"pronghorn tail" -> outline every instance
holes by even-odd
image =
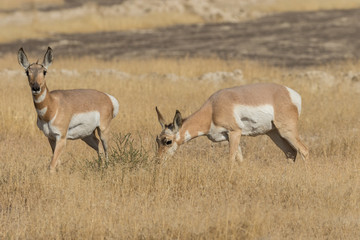
[[[119,111],[119,103],[116,98],[108,94],[107,94],[109,97],[112,103],[113,107],[113,118],[115,118]]]

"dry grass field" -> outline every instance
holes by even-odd
[[[105,165],[99,166],[96,153],[81,141],[69,141],[61,157],[61,166],[55,174],[49,174],[48,167],[51,156],[51,149],[46,138],[36,125],[36,113],[25,74],[17,62],[16,52],[10,55],[0,55],[0,239],[359,239],[360,232],[360,61],[356,60],[303,68],[278,68],[264,62],[195,58],[171,59],[120,59],[105,61],[90,57],[59,58],[54,46],[54,61],[47,74],[47,86],[51,89],[93,88],[111,94],[120,101],[120,113],[111,123],[110,160]],[[197,110],[212,93],[221,88],[256,82],[275,82],[291,87],[301,94],[303,102],[299,128],[301,138],[310,148],[310,158],[306,163],[299,157],[295,163],[288,163],[283,154],[267,136],[243,137],[241,143],[245,162],[234,165],[229,164],[227,143],[212,143],[205,137],[195,139],[182,146],[173,158],[161,162],[155,158],[155,137],[161,130],[155,110],[157,105],[167,120],[171,121],[177,108],[185,117]],[[0,12],[0,43],[27,38],[39,38],[57,33],[90,32],[146,28],[178,24],[201,23],[205,21],[196,15],[159,14],[137,17],[109,18],[99,15],[80,17],[64,21],[54,20],[44,21],[36,9],[24,15],[20,9],[17,14],[32,18],[30,22],[13,22],[12,13]],[[249,11],[272,12],[351,8],[360,6],[357,0],[339,1],[293,1],[277,0],[249,7]],[[7,10],[33,4],[47,4],[50,0],[5,0],[0,3],[0,9]],[[41,59],[47,47],[43,51],[28,56],[31,62]],[[241,69],[242,76],[228,77],[237,69]],[[225,72],[226,77],[215,79],[218,72]],[[65,1],[57,0],[52,3],[61,6]],[[214,73],[212,78],[202,77],[208,73]]]
[[[329,87],[311,84],[304,73],[315,69],[288,70],[246,61],[226,61],[215,59],[187,59],[179,60],[163,59],[138,61],[115,61],[103,62],[92,58],[74,59],[56,59],[47,76],[48,87],[52,89],[95,88],[115,95],[120,103],[120,113],[112,122],[111,157],[108,165],[99,168],[96,162],[96,154],[80,141],[69,141],[62,157],[62,165],[56,174],[50,175],[47,168],[52,153],[46,139],[36,126],[36,115],[26,78],[16,61],[16,54],[0,59],[0,65],[7,69],[1,72],[0,91],[0,157],[0,239],[9,239],[231,239],[356,239],[360,233],[360,150],[359,129],[360,103],[356,77],[347,80],[346,73],[357,72],[360,67],[360,62],[348,62],[315,68],[336,78],[336,85]],[[196,139],[181,147],[174,158],[160,163],[154,159],[155,147],[155,137],[161,130],[154,107],[158,105],[169,122],[177,108],[186,116],[196,110],[214,90],[243,83],[262,82],[269,81],[284,84],[297,90],[303,96],[303,110],[300,123],[301,137],[310,149],[310,159],[306,163],[300,158],[293,164],[288,163],[280,150],[266,137],[244,137],[241,144],[244,152],[245,162],[231,167],[227,158],[228,149],[227,144],[212,143],[204,137]],[[243,80],[212,81],[199,78],[205,73],[220,71],[232,72],[235,68],[243,71]],[[130,141],[124,143],[124,136],[131,132]],[[170,73],[181,76],[182,80],[175,80]],[[128,74],[125,79],[121,71]]]

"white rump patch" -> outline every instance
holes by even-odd
[[[42,103],[40,102],[44,101],[45,98],[47,93],[47,89],[45,88],[44,92],[36,99],[35,98],[34,94],[33,96],[34,102],[37,103]]]
[[[90,112],[74,114],[70,122],[67,133],[67,138],[70,139],[74,139],[83,138],[92,134],[95,129],[99,126],[100,126],[100,113],[96,111],[92,111]]]
[[[113,118],[116,117],[117,113],[118,115],[119,109],[119,103],[116,98],[106,93],[109,97],[112,103],[113,107]]]
[[[238,125],[242,131],[242,135],[257,135],[266,133],[272,129],[272,122],[274,118],[274,109],[272,105],[251,106],[239,105],[234,106],[234,117]]]
[[[36,109],[37,113],[40,117],[42,117],[46,114],[47,110],[47,107],[45,107],[41,109]]]
[[[286,87],[289,93],[292,103],[297,107],[298,111],[298,115],[300,116],[301,110],[301,102],[302,102],[300,94],[297,93],[297,92],[290,88]]]

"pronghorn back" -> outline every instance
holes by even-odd
[[[57,90],[51,91],[52,96],[57,99],[60,109],[66,109],[69,114],[75,114],[79,112],[83,112],[90,111],[99,110],[101,113],[106,115],[111,114],[111,118],[115,117],[118,111],[119,105],[116,99],[110,95],[96,90],[90,89],[76,89],[72,90]],[[76,101],[76,105],[72,104]]]
[[[291,106],[295,105],[301,111],[301,97],[297,92],[292,89],[278,84],[272,83],[256,83],[258,84],[253,84],[223,89],[220,90],[211,95],[208,101],[212,103],[215,109],[220,106],[220,107],[227,106],[232,106],[233,104],[237,104],[254,107],[264,105],[271,105],[276,108],[281,106],[276,106],[277,103],[287,104],[285,105]]]

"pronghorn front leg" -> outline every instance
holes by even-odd
[[[49,169],[50,167],[50,173],[54,173],[56,170],[56,169],[58,158],[60,155],[66,144],[66,139],[67,138],[63,137],[57,140],[56,140],[54,152],[53,157],[50,164]]]
[[[238,150],[236,154],[236,160],[241,161],[239,162],[243,162],[243,157],[241,147],[239,142],[238,149]]]
[[[48,138],[48,140],[52,150],[53,155],[54,153],[55,148],[56,144],[56,141],[53,139]]]
[[[241,131],[240,129],[238,130],[229,132],[229,138],[230,156],[230,160],[232,161],[236,160],[243,161],[243,158],[240,146]]]

